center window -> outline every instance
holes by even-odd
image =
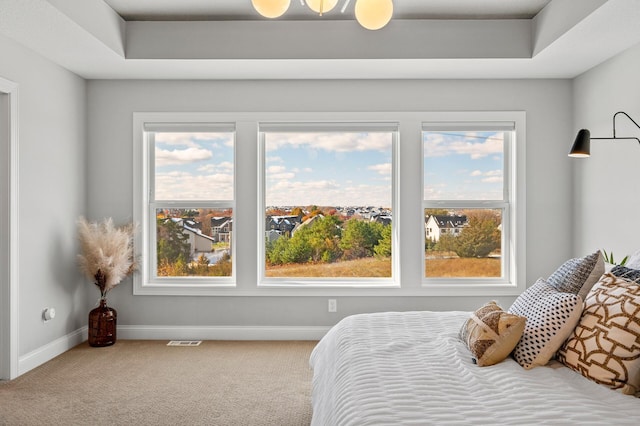
[[[262,284],[314,284],[323,285],[348,284],[385,285],[393,284],[394,270],[394,241],[395,169],[397,125],[376,123],[354,125],[336,124],[308,125],[260,124],[260,139],[262,155],[262,199],[260,231],[262,244]]]

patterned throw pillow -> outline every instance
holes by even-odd
[[[478,366],[486,366],[493,365],[505,359],[512,351],[518,342],[524,330],[526,318],[504,312],[494,301],[488,303],[473,313],[460,330],[460,337],[465,343],[471,352]]]
[[[583,258],[576,258],[568,260],[555,271],[547,280],[548,283],[559,291],[577,294],[584,300],[592,287],[597,282],[604,272],[604,261],[601,251],[596,252]]]
[[[585,308],[579,323],[558,353],[559,361],[597,383],[603,384],[626,394],[640,393],[640,285],[606,273],[593,288],[585,301]]]
[[[637,251],[630,255],[625,265],[627,267],[633,269],[640,269],[640,250],[637,250]]]
[[[633,281],[640,284],[640,270],[617,265],[612,268],[611,273],[616,276],[623,278],[629,281]]]
[[[555,354],[573,330],[580,318],[583,304],[580,296],[572,293],[560,292],[541,278],[536,283],[521,294],[509,309],[510,313],[526,317],[527,321],[523,335],[512,354],[515,360],[526,369],[530,369],[536,366],[546,365]]]

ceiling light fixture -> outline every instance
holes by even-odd
[[[628,118],[634,125],[640,129],[640,125],[626,113],[620,110],[613,115],[613,137],[609,138],[604,138],[600,137],[596,138],[591,138],[589,129],[581,129],[578,133],[568,157],[579,158],[585,158],[590,157],[590,140],[618,140],[622,139],[627,140],[637,140],[640,144],[640,139],[636,137],[616,137],[616,117],[620,114],[622,114]]]
[[[282,16],[288,9],[290,5],[290,0],[252,0],[252,4],[255,10],[261,15],[267,18],[276,18]]]
[[[377,30],[386,26],[391,19],[393,14],[393,0],[355,0],[355,16],[358,23],[363,27],[370,30]],[[277,18],[285,14],[290,5],[290,0],[251,0],[254,8],[259,14],[267,18]],[[300,0],[301,6],[305,5],[320,16],[334,9],[339,0]],[[351,0],[345,0],[341,9],[341,13],[344,13]]]

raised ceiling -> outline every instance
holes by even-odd
[[[352,20],[354,0],[342,15],[340,11],[343,0],[335,10],[320,17],[310,14],[299,0],[292,0],[286,19],[268,20],[257,16],[248,0],[1,0],[0,5],[0,34],[13,39],[86,79],[323,79],[524,78],[572,78],[640,42],[640,0],[394,0],[394,20],[378,32],[365,30]]]
[[[104,0],[108,5],[125,20],[130,21],[162,20],[166,21],[177,20],[249,20],[264,19],[254,11],[250,0]],[[396,19],[531,19],[548,4],[551,0],[395,0],[394,5],[394,15]],[[315,19],[316,15],[299,0],[291,0],[291,4],[286,14],[280,19],[295,20]],[[339,0],[338,5],[331,12],[324,14],[323,19],[329,20],[340,19],[354,19],[354,0],[350,0],[344,13],[340,12],[345,0]]]

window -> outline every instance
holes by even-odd
[[[140,272],[134,275],[134,294],[157,295],[276,296],[498,296],[519,294],[525,287],[525,140],[525,112],[240,112],[196,113],[147,112],[134,114],[134,221],[141,225],[134,244],[140,259]],[[469,254],[455,247],[479,229],[489,242]]]
[[[464,282],[481,284],[486,281],[497,283],[509,283],[512,264],[509,256],[514,245],[510,220],[513,210],[512,197],[513,183],[510,152],[515,141],[514,123],[424,123],[422,135],[423,147],[423,206],[425,227],[434,231],[425,233],[424,256],[424,282]]]
[[[170,122],[139,122],[141,134],[141,159],[143,163],[143,209],[139,212],[137,221],[143,223],[142,254],[142,265],[143,285],[160,288],[167,287],[234,286],[234,241],[233,226],[235,214],[235,172],[235,124],[219,123]]]
[[[334,285],[339,284],[394,285],[394,248],[395,151],[398,128],[397,124],[376,123],[366,124],[325,123],[321,124],[267,124],[260,124],[260,140],[262,154],[262,207],[261,231],[262,248],[261,275],[263,284],[279,284],[298,285],[303,284]]]

